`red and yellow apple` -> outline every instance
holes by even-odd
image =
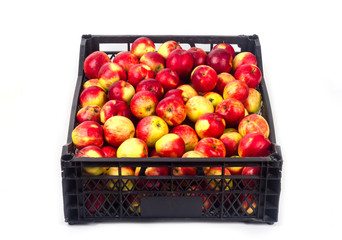
[[[120,100],[109,100],[109,101],[105,103],[101,109],[100,114],[100,118],[102,123],[104,123],[110,118],[114,116],[123,116],[129,118],[130,118],[130,109],[128,105],[124,102]]]
[[[121,143],[130,138],[133,138],[135,134],[135,127],[131,120],[129,118],[121,116],[113,116],[106,121],[103,127],[105,139],[108,143],[115,147],[119,147]]]
[[[157,52],[162,55],[165,59],[167,59],[169,55],[173,50],[178,49],[182,49],[182,47],[176,41],[170,40],[165,42],[159,47]]]
[[[81,157],[100,158],[104,158],[105,156],[104,152],[99,147],[95,146],[89,146],[82,148],[76,155],[76,157]],[[105,167],[84,167],[83,170],[87,173],[91,175],[100,175],[105,172],[107,168]]]
[[[177,87],[177,89],[179,89],[183,91],[182,96],[183,96],[183,100],[189,101],[188,100],[191,98],[195,96],[198,96],[199,95],[195,89],[191,85],[187,84],[183,84]]]
[[[186,109],[184,104],[183,101],[178,98],[174,97],[169,97],[162,99],[158,104],[156,108],[156,114],[161,118],[170,126],[176,126],[180,124],[185,120],[186,116]]]
[[[244,82],[248,85],[249,88],[256,88],[259,84],[261,82],[262,76],[261,70],[255,65],[251,64],[244,64],[246,65],[242,65],[235,70],[234,77],[238,80],[240,80]]]
[[[156,143],[155,146],[156,151],[160,157],[181,157],[185,152],[185,144],[182,138],[180,137],[176,134],[172,133],[168,133],[160,138]]]
[[[154,79],[150,78],[152,79],[147,79],[140,81],[136,87],[136,92],[145,91],[149,91],[153,92],[156,96],[158,100],[161,100],[164,94],[164,90],[162,84],[158,81]]]
[[[155,77],[155,79],[161,83],[165,92],[170,90],[171,89],[175,89],[178,85],[180,81],[178,74],[173,70],[169,68],[165,68],[165,69],[160,70]]]
[[[157,140],[158,140],[163,136],[169,133],[169,129],[167,123],[161,118],[157,116],[149,116],[140,120],[137,125],[136,130],[136,137],[143,140],[147,145],[149,147],[154,147]]]
[[[139,60],[138,59],[134,54],[129,51],[124,51],[120,52],[116,55],[115,56],[113,60],[113,63],[117,63],[117,64],[121,65],[126,72],[127,73],[130,67],[136,64],[139,64]]]
[[[111,146],[105,146],[100,149],[104,152],[105,155],[105,158],[116,158],[117,149]]]
[[[108,56],[105,52],[99,51],[95,51],[86,57],[84,62],[83,67],[85,74],[88,78],[89,79],[98,78],[98,73],[103,64],[110,62],[111,62],[110,58]]]
[[[180,89],[172,89],[170,90],[169,91],[165,93],[164,98],[170,97],[174,97],[179,99],[179,100],[183,101],[184,105],[187,101],[188,100],[186,95],[184,91]]]
[[[205,65],[206,63],[207,54],[202,48],[196,47],[192,47],[186,51],[192,54],[194,61],[194,66],[192,67],[196,67],[200,65]]]
[[[176,49],[170,53],[166,60],[166,67],[171,69],[175,71],[178,75],[180,79],[184,79],[189,76],[193,68],[194,60],[191,53],[190,53],[183,49]]]
[[[266,139],[267,138],[269,137],[270,129],[268,124],[265,118],[260,115],[256,114],[250,114],[243,118],[240,122],[238,128],[239,133],[243,136],[247,135],[246,134],[255,132],[262,133]]]
[[[225,146],[222,141],[216,138],[204,138],[199,141],[194,150],[205,154],[209,157],[225,157],[226,155],[226,151]]]
[[[139,59],[145,54],[149,52],[154,52],[155,50],[155,46],[154,42],[150,39],[146,37],[139,37],[141,38],[137,38],[132,44],[131,48],[131,52]]]
[[[215,70],[211,67],[206,65],[200,65],[193,69],[191,73],[191,81],[195,90],[199,92],[208,92],[214,89],[216,85],[217,81],[217,74]]]
[[[84,107],[90,105],[96,105],[100,107],[101,107],[105,104],[107,100],[107,96],[105,91],[101,88],[96,86],[92,86],[83,90],[81,94],[79,99],[81,107]]]
[[[87,105],[79,110],[76,115],[77,121],[79,123],[81,123],[85,121],[91,121],[100,122],[100,113],[101,109],[99,106],[95,105]]]
[[[174,127],[170,132],[176,134],[182,138],[185,144],[185,152],[187,152],[193,150],[195,150],[194,149],[198,142],[198,137],[194,129],[188,125],[181,125]]]
[[[191,98],[190,98],[185,105],[187,114],[187,116],[192,122],[196,122],[200,116],[201,116],[206,113],[213,113],[214,111],[214,107],[212,103],[206,98],[202,96],[195,96]]]
[[[238,126],[239,122],[244,118],[245,114],[245,110],[244,106],[240,101],[233,98],[229,98],[220,102],[217,106],[215,112],[222,116],[225,119],[227,128],[228,127],[234,127]]]
[[[116,176],[121,176],[119,179],[117,178],[110,179],[107,183],[106,186],[110,189],[114,191],[118,191],[121,184],[121,190],[124,191],[130,191],[133,189],[134,185],[133,179],[128,179],[124,177],[127,176],[134,176],[134,172],[132,168],[130,167],[119,167],[122,168],[116,167],[110,167],[104,173],[104,175],[118,177]],[[121,171],[121,173],[120,174],[120,169]]]
[[[239,52],[233,59],[233,66],[232,68],[234,72],[238,67],[243,65],[246,64],[250,64],[257,65],[257,60],[255,55],[250,52]]]
[[[245,102],[247,98],[249,93],[249,89],[247,85],[247,84],[242,81],[238,80],[234,80],[226,84],[223,91],[223,98],[226,99],[230,98],[234,98],[238,100],[243,103]]]
[[[157,52],[149,52],[145,54],[140,58],[140,63],[147,65],[154,71],[155,75],[160,71],[165,68],[166,64],[166,60],[165,59],[162,55]]]
[[[216,45],[212,48],[214,49],[218,49],[219,48],[224,49],[230,52],[231,55],[234,59],[235,55],[235,51],[233,47],[230,44],[226,43],[220,43]]]
[[[243,180],[242,182],[245,187],[248,187],[249,191],[250,190],[256,187],[259,181],[258,179],[253,179],[245,177],[245,176],[250,175],[259,176],[260,174],[260,167],[244,167],[242,170],[241,176],[242,174],[243,176]]]
[[[129,83],[123,80],[120,80],[115,82],[109,87],[108,92],[108,96],[109,100],[119,100],[123,101],[128,105],[130,105],[130,102],[135,93],[135,90],[133,86]]]
[[[243,103],[247,111],[251,114],[259,112],[259,111],[261,108],[262,101],[261,100],[261,95],[257,90],[253,88],[249,88],[249,93],[247,98],[245,102]]]
[[[93,86],[97,86],[101,88],[103,88],[99,82],[100,81],[96,78],[92,79],[90,79],[86,81],[83,85],[83,90],[89,87]],[[104,88],[103,90],[105,90]]]
[[[124,69],[118,64],[110,62],[111,63],[105,63],[100,69],[98,74],[98,78],[100,85],[101,83],[102,88],[108,91],[109,87],[115,82],[121,80],[125,80],[127,79],[127,75]]]
[[[148,147],[144,141],[138,138],[130,138],[126,140],[118,147],[117,152],[117,158],[141,158],[148,157]]]
[[[264,137],[264,135],[260,133],[254,133],[249,133],[247,134],[240,140],[238,148],[238,153],[240,157],[265,157],[269,155],[270,155],[272,146],[270,140]]]
[[[218,74],[218,78],[216,86],[214,90],[221,95],[223,94],[224,86],[225,88],[226,84],[232,81],[236,80],[232,74],[225,72],[221,72],[223,73]]]
[[[222,168],[220,167],[211,167],[207,173],[205,174],[208,176],[223,176],[225,179],[222,185],[221,180],[221,178],[208,178],[207,180],[208,184],[211,189],[217,191],[221,191],[223,188],[225,192],[226,191],[232,190],[233,186],[233,182],[231,179],[224,177],[231,175],[230,170],[229,172],[228,168],[224,168],[224,173],[222,173]]]
[[[195,130],[197,134],[201,139],[204,138],[210,137],[215,138],[219,138],[223,133],[225,129],[226,124],[224,118],[216,113],[206,113],[199,117],[195,124]]]
[[[206,60],[206,64],[211,67],[215,70],[217,74],[219,74],[223,72],[230,72],[230,71],[232,67],[232,63],[233,59],[231,54],[228,50],[219,48],[215,49],[213,49],[213,50],[209,52]]]
[[[139,64],[132,65],[129,69],[128,72],[127,77],[128,75],[128,82],[134,87],[135,87],[139,84],[138,83],[145,79],[147,79],[154,78],[155,76],[153,70],[147,65],[139,63]]]
[[[226,148],[226,155],[227,157],[231,157],[237,155],[238,155],[238,147],[239,143],[242,138],[242,136],[237,132],[227,132],[223,134],[222,134],[220,138],[219,138],[224,144]]]
[[[156,113],[156,109],[158,102],[158,100],[156,96],[153,92],[149,91],[140,91],[135,94],[131,100],[130,106],[131,112],[134,116],[140,119],[144,118],[145,117],[153,115]]]
[[[104,143],[103,136],[103,131],[102,127],[99,123],[92,121],[84,121],[74,128],[72,132],[72,138],[73,144],[77,147],[75,148],[81,149],[88,146],[93,146],[102,147],[103,143]]]

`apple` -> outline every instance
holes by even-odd
[[[149,53],[145,53],[140,59],[140,63],[147,65],[154,71],[155,75],[160,71],[165,68],[166,64],[166,60],[165,59],[162,55],[157,52],[147,52]]]
[[[105,103],[100,112],[100,118],[102,123],[104,123],[110,118],[114,116],[123,116],[129,118],[130,118],[130,109],[128,105],[124,102],[120,100],[109,100],[109,101]]]
[[[167,180],[163,179],[151,179],[147,178],[139,179],[136,184],[136,185],[139,189],[140,190],[160,190]],[[135,176],[140,176],[138,175],[145,176],[168,176],[169,174],[170,168],[168,167],[146,167],[145,171],[143,173],[141,167],[136,167],[135,170]]]
[[[103,89],[104,90],[100,83],[99,84],[99,80],[96,78],[92,79],[90,79],[86,81],[83,85],[83,90],[89,87],[93,86],[97,86]]]
[[[171,40],[163,43],[159,48],[157,52],[162,55],[165,59],[167,59],[169,55],[173,50],[178,49],[182,49],[182,47],[176,42],[172,40]]]
[[[255,132],[262,133],[266,139],[267,137],[268,139],[270,131],[269,126],[265,118],[260,115],[256,114],[250,114],[243,118],[240,122],[238,128],[239,133],[243,136],[244,136],[249,133]]]
[[[138,118],[141,119],[145,117],[153,115],[156,113],[156,109],[158,102],[158,100],[156,96],[153,92],[149,91],[140,91],[135,94],[131,100],[130,108],[133,115]]]
[[[135,94],[135,90],[133,86],[130,83],[123,80],[120,80],[115,82],[109,87],[108,92],[108,96],[109,100],[118,100],[123,101],[128,105],[130,105],[130,102],[132,98]]]
[[[81,149],[75,156],[77,157],[81,157],[100,158],[104,158],[105,156],[104,152],[99,147],[90,145]],[[100,175],[104,172],[105,172],[107,168],[105,167],[84,167],[83,170],[89,174],[92,175]]]
[[[208,92],[203,95],[203,96],[209,100],[211,102],[215,109],[216,109],[216,107],[222,100],[223,102],[223,97],[219,94],[216,92]]]
[[[139,63],[131,66],[128,71],[128,82],[134,87],[135,87],[139,84],[138,83],[145,79],[147,79],[154,78],[155,76],[153,70],[147,65]]]
[[[235,71],[238,67],[243,65],[246,64],[250,64],[257,65],[257,60],[255,55],[250,52],[239,52],[233,59],[233,63],[232,70]]]
[[[214,113],[206,113],[199,117],[195,124],[195,128],[196,132],[201,139],[203,138],[210,137],[216,138],[220,137],[223,133],[225,129],[226,124],[224,118],[219,115],[220,114]]]
[[[122,116],[114,116],[110,118],[105,122],[103,127],[105,139],[109,144],[115,147],[119,147],[121,143],[130,138],[133,138],[135,133],[135,127],[131,120],[129,118]]]
[[[88,146],[93,146],[102,147],[103,143],[104,143],[103,136],[103,131],[102,127],[99,123],[92,121],[84,121],[74,128],[72,132],[72,138],[73,144],[77,147],[75,148],[81,149]]]
[[[177,87],[177,89],[179,89],[183,91],[182,96],[183,96],[183,100],[189,101],[188,100],[191,98],[195,96],[198,96],[199,95],[195,89],[189,84],[183,84]]]
[[[242,138],[241,134],[237,132],[227,132],[223,134],[222,134],[219,139],[223,142],[226,148],[226,156],[229,157],[234,156],[238,154],[238,147],[239,143]]]
[[[257,206],[257,202],[252,194],[248,194],[246,193],[239,196],[239,200],[241,204],[240,203],[242,212],[249,214],[247,215],[252,215],[256,210]]]
[[[147,167],[144,174],[147,176],[165,176],[169,175],[169,168],[167,167]],[[141,169],[141,167],[136,167],[135,172],[135,176],[139,176]]]
[[[213,49],[224,49],[230,52],[231,55],[234,59],[235,55],[235,51],[234,49],[230,44],[226,43],[220,43],[216,45],[215,45]]]
[[[175,89],[178,85],[180,81],[178,74],[173,70],[169,68],[165,68],[165,69],[159,71],[155,77],[155,79],[161,83],[165,92],[170,90],[171,89]]]
[[[244,104],[246,110],[251,114],[259,112],[261,108],[262,103],[261,99],[261,95],[257,90],[253,88],[249,88],[249,92],[248,96],[246,100],[243,104]]]
[[[169,91],[165,93],[164,98],[170,97],[174,97],[179,99],[180,100],[185,104],[188,99],[184,91],[180,89],[173,89],[169,90]]]
[[[105,104],[107,100],[107,96],[105,91],[101,88],[96,86],[92,86],[83,90],[80,95],[79,100],[81,107],[84,107],[90,105],[96,105],[100,107],[101,107]]]
[[[156,150],[158,154],[162,157],[171,157],[169,158],[176,157],[181,157],[185,152],[185,144],[182,138],[180,137],[176,134],[172,133],[168,133],[162,137],[156,142],[155,147]]]
[[[191,98],[190,98],[185,105],[187,114],[187,116],[192,122],[196,122],[200,116],[201,116],[206,113],[212,113],[214,112],[214,108],[211,102],[206,98],[202,96],[195,96]]]
[[[117,64],[121,65],[126,72],[127,73],[130,67],[136,64],[139,64],[139,60],[138,59],[134,54],[129,51],[124,51],[120,52],[116,55],[115,56],[113,60],[113,63],[117,63]]]
[[[137,38],[132,44],[131,48],[131,52],[139,59],[146,53],[155,51],[155,45],[152,40],[146,37],[139,37],[141,38]]]
[[[226,84],[232,81],[236,80],[232,74],[225,72],[221,72],[223,73],[218,74],[218,78],[216,86],[214,90],[221,95],[223,94],[224,86],[225,88]]]
[[[109,57],[105,52],[99,51],[95,51],[86,57],[83,66],[84,72],[88,79],[98,78],[98,73],[103,64],[110,62],[111,62],[110,58]]]
[[[85,207],[86,207],[90,214],[94,214],[103,210],[104,198],[103,194],[95,193],[93,194],[89,194],[89,196],[86,196],[86,199],[84,203]]]
[[[122,176],[118,179],[119,178],[114,178],[109,180],[106,185],[110,190],[117,191],[122,190],[120,191],[130,191],[133,189],[134,185],[133,179],[128,179],[124,177],[127,176],[134,176],[134,170],[130,167],[119,167],[122,168],[116,167],[110,167],[104,173],[104,175],[109,176],[116,176],[114,177]],[[120,186],[121,184],[121,189],[120,188],[119,190]],[[120,169],[121,170],[121,174],[120,171]]]
[[[259,181],[258,179],[249,179],[245,177],[245,176],[250,175],[259,176],[260,174],[260,167],[243,167],[241,175],[243,175],[244,177],[242,182],[244,186],[249,186],[247,187],[251,190],[255,188]]]
[[[222,141],[216,138],[212,138],[211,137],[207,138],[204,138],[199,141],[194,150],[205,154],[209,156],[207,157],[225,157],[226,155],[226,151],[225,146]]]
[[[238,148],[238,153],[240,157],[265,157],[271,154],[271,143],[269,139],[265,138],[263,134],[253,132],[255,133],[249,133],[247,134],[240,140]]]
[[[150,78],[152,79],[147,79],[140,81],[136,87],[136,92],[145,91],[149,91],[153,92],[156,96],[158,100],[161,100],[164,94],[164,90],[162,84],[158,81],[154,79]]]
[[[243,105],[240,101],[233,98],[229,98],[220,102],[217,106],[215,112],[222,116],[225,119],[227,128],[228,127],[234,127],[238,126],[239,122],[244,118],[245,114],[245,109]]]
[[[100,149],[104,152],[105,155],[105,158],[116,158],[117,154],[115,153],[117,153],[117,149],[111,146],[105,146]]]
[[[193,67],[196,67],[200,65],[205,65],[206,63],[207,54],[202,48],[196,47],[192,47],[186,51],[192,54],[194,60],[194,64]]]
[[[186,116],[186,109],[184,104],[183,101],[178,98],[174,97],[169,97],[162,99],[158,104],[156,108],[156,114],[161,118],[170,126],[176,126],[180,124],[185,120]]]
[[[231,179],[227,178],[225,178],[223,185],[221,182],[221,177],[219,178],[208,178],[207,180],[208,184],[211,189],[217,191],[221,191],[223,188],[225,192],[226,191],[232,190],[233,186],[233,182]],[[222,168],[220,167],[211,167],[207,173],[205,174],[208,176],[223,176],[223,177],[231,175],[230,170],[229,172],[228,168],[224,168],[224,173],[222,173]]]
[[[189,151],[183,154],[182,158],[207,158],[208,156],[204,153],[197,151],[191,150],[193,151]]]
[[[105,91],[108,91],[109,87],[115,82],[119,80],[126,80],[127,78],[127,76],[125,70],[118,64],[110,62],[111,63],[105,63],[100,69],[98,75],[98,80],[104,90],[105,88]]]
[[[149,147],[154,147],[157,140],[158,140],[163,136],[169,133],[169,129],[167,123],[161,118],[157,116],[149,116],[140,120],[137,125],[136,130],[136,137],[143,140],[147,145]]]
[[[238,80],[240,80],[244,82],[248,85],[249,88],[256,88],[259,84],[261,82],[262,76],[261,70],[255,65],[251,64],[246,64],[237,68],[234,74],[234,77]]]
[[[191,176],[197,175],[197,167],[173,167],[172,174],[173,172],[173,176],[184,176],[193,175]]]
[[[226,128],[224,132],[224,133],[231,132],[237,132],[239,131],[235,128]]]
[[[172,133],[176,134],[182,138],[185,144],[185,152],[191,151],[194,150],[194,149],[198,142],[198,137],[194,129],[188,125],[178,125],[171,130],[171,134]]]
[[[226,84],[223,91],[223,99],[234,98],[238,100],[243,103],[245,102],[247,98],[249,93],[249,89],[247,85],[247,84],[242,81],[238,80],[234,80]]]
[[[118,147],[117,152],[117,158],[141,158],[148,157],[148,147],[144,141],[138,138],[130,138],[126,140]]]
[[[85,121],[91,121],[100,122],[100,113],[101,109],[99,106],[95,105],[87,105],[79,110],[76,115],[77,121],[79,123],[81,123]]]
[[[228,50],[217,48],[219,49],[214,49],[211,51],[209,53],[206,60],[206,64],[211,67],[219,74],[223,72],[230,72],[230,71],[232,67],[232,56],[229,51],[226,51]]]
[[[190,53],[183,49],[176,49],[170,53],[166,60],[166,67],[171,69],[175,71],[178,75],[180,79],[184,79],[189,76],[193,68],[194,60],[191,53]]]
[[[241,175],[242,173],[242,171],[244,167],[238,166],[230,166],[232,167],[227,167],[232,175]],[[239,156],[237,155],[233,155],[235,156],[231,156],[231,158],[239,158]]]
[[[214,89],[216,85],[217,81],[217,74],[215,70],[211,67],[206,65],[201,65],[194,68],[194,69],[191,73],[191,81],[196,91],[201,92],[208,92]]]

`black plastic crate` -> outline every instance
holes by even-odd
[[[204,221],[227,221],[265,223],[272,224],[278,220],[279,202],[281,187],[282,155],[276,141],[271,109],[264,78],[257,88],[262,96],[263,105],[260,113],[268,122],[270,129],[270,134],[269,138],[272,143],[272,154],[267,157],[227,158],[185,158],[143,158],[84,158],[75,157],[75,148],[72,143],[71,134],[73,130],[77,125],[76,114],[80,107],[78,101],[84,83],[87,79],[83,71],[83,63],[86,56],[95,51],[100,50],[106,52],[111,58],[120,51],[129,50],[134,40],[142,36],[110,36],[84,35],[81,40],[78,77],[71,111],[67,143],[63,146],[61,160],[65,221],[71,224],[98,222],[137,221],[177,220]],[[181,36],[177,35],[159,36],[148,36],[157,46],[165,41],[174,40],[181,43],[184,48],[198,46],[209,52],[216,44],[224,42],[231,44],[236,47],[236,52],[249,51],[256,55],[259,68],[263,73],[260,42],[257,35],[247,36]],[[202,167],[219,167],[224,174],[223,168],[232,166],[251,166],[260,167],[260,174],[252,176],[232,175],[206,176],[203,172]],[[197,167],[199,174],[195,176],[172,176],[172,170],[170,176],[145,176],[143,170],[147,167],[183,167]],[[119,176],[89,176],[81,170],[89,166],[118,167]],[[123,176],[122,171],[124,167],[141,168],[139,176]]]

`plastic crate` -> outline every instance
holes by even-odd
[[[262,95],[263,105],[260,113],[268,121],[270,129],[270,140],[272,144],[272,154],[268,157],[181,159],[183,158],[83,158],[75,157],[75,150],[71,137],[72,130],[77,126],[76,114],[80,107],[78,101],[84,83],[87,79],[83,71],[83,63],[86,56],[97,50],[105,51],[112,59],[119,51],[130,50],[131,43],[140,36],[110,36],[84,35],[81,40],[78,77],[72,105],[67,142],[62,148],[61,163],[65,221],[71,224],[98,222],[139,221],[179,220],[200,221],[220,221],[266,223],[271,224],[277,221],[281,183],[282,157],[280,148],[276,143],[275,133],[270,104],[264,78],[257,88]],[[233,45],[237,53],[243,51],[249,51],[256,55],[258,62],[258,66],[263,73],[260,42],[257,35],[247,36],[180,36],[176,35],[166,36],[148,36],[157,46],[168,40],[174,40],[180,43],[184,49],[197,46],[208,52],[218,43],[226,42]],[[198,167],[198,176],[172,176],[172,170],[170,176],[145,176],[141,170],[139,176],[123,176],[122,167],[139,167],[143,170],[147,167],[183,167]],[[219,167],[223,169],[232,166],[255,166],[260,167],[260,174],[252,176],[233,175],[207,176],[203,173],[202,167]],[[95,167],[94,166],[119,167],[119,176],[89,176],[81,170],[85,167]]]

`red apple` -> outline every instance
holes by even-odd
[[[248,85],[249,88],[256,88],[259,84],[261,82],[262,76],[261,70],[255,65],[251,64],[246,64],[237,68],[235,72],[234,77],[238,80],[240,80],[244,82]]]
[[[191,151],[194,150],[194,149],[198,142],[198,137],[194,129],[188,125],[179,125],[175,127],[174,127],[171,132],[172,133],[176,134],[182,138],[185,144],[185,152]]]
[[[239,80],[235,80],[226,84],[226,85],[223,91],[223,98],[225,99],[230,98],[234,98],[238,100],[243,103],[245,102],[248,96],[249,92],[249,88],[248,88],[247,84]]]
[[[157,140],[158,140],[169,132],[169,129],[167,123],[161,118],[157,116],[149,116],[140,120],[136,128],[136,137],[143,140],[147,145],[149,147],[154,147]]]
[[[226,123],[225,125],[225,120],[221,116],[216,113],[207,113],[198,118],[197,122],[196,120],[195,127],[196,132],[200,138],[205,138],[209,137],[216,138],[220,137],[223,133],[225,129]]]
[[[226,155],[227,157],[231,157],[237,155],[238,153],[238,147],[239,143],[242,138],[241,134],[240,134],[237,132],[227,132],[223,134],[222,134],[220,138],[219,138],[224,144],[226,148]]]
[[[147,65],[154,71],[155,75],[160,71],[165,68],[166,64],[166,60],[165,59],[162,55],[157,52],[149,52],[145,54],[140,58],[140,63]]]
[[[145,79],[155,78],[154,77],[154,73],[152,69],[147,65],[143,64],[139,63],[141,64],[136,64],[131,66],[128,71],[128,82],[131,84],[135,87],[139,84],[138,83]]]
[[[102,148],[103,153],[104,151],[105,157],[106,158],[116,158],[117,149],[111,146],[105,146],[103,147]]]
[[[86,57],[84,63],[83,67],[85,74],[88,78],[88,79],[97,78],[98,78],[98,72],[99,70],[102,66],[104,64],[111,61],[107,54],[101,51],[95,51]]]
[[[257,65],[257,60],[255,55],[249,52],[239,52],[233,59],[233,65],[232,70],[235,71],[238,67],[243,65],[246,64],[250,64]]]
[[[232,189],[233,187],[233,182],[231,179],[227,178],[225,178],[224,184],[221,183],[221,179],[219,178],[214,179],[210,178],[207,178],[208,184],[211,189],[217,191],[221,191],[223,187],[224,191],[228,191]],[[220,167],[211,167],[207,173],[205,174],[208,176],[227,176],[231,175],[230,170],[229,172],[228,168],[224,168],[224,174],[222,174],[222,168]]]
[[[262,101],[261,99],[261,95],[258,91],[253,88],[249,88],[249,93],[247,98],[245,102],[243,103],[245,107],[248,112],[248,113],[252,114],[254,113],[258,113],[261,108]]]
[[[104,90],[100,83],[99,84],[99,80],[96,78],[94,79],[90,79],[86,81],[83,85],[83,90],[89,87],[93,86],[97,86],[103,89]]]
[[[133,86],[129,83],[123,80],[120,80],[115,82],[109,87],[108,92],[108,96],[109,100],[118,100],[123,101],[128,105],[129,105],[132,98],[135,94],[135,90]]]
[[[236,80],[232,74],[225,72],[221,72],[223,73],[218,74],[218,78],[216,86],[214,90],[220,94],[222,95],[223,93],[224,87],[230,82]]]
[[[81,107],[84,107],[90,105],[96,105],[100,107],[102,107],[105,103],[107,101],[107,97],[106,92],[101,88],[96,86],[92,86],[83,90],[81,94],[79,99]]]
[[[235,55],[235,51],[234,49],[230,44],[226,43],[220,43],[216,45],[215,45],[213,49],[224,49],[230,52],[231,55],[234,59]]]
[[[158,102],[158,100],[156,96],[153,92],[149,91],[140,91],[135,94],[131,100],[130,108],[133,115],[138,118],[141,119],[145,117],[153,115],[156,113],[156,109]]]
[[[169,55],[173,50],[177,49],[181,49],[183,48],[179,45],[180,44],[172,40],[164,42],[159,48],[158,51],[159,55],[160,54],[166,59],[167,59]]]
[[[104,152],[99,147],[95,146],[88,146],[83,148],[74,156],[79,157],[83,157],[100,158],[104,158],[105,156]],[[107,168],[105,167],[84,167],[83,170],[89,174],[92,175],[99,175],[106,171]]]
[[[156,112],[158,116],[162,118],[169,126],[176,126],[180,124],[185,120],[186,116],[186,109],[184,104],[183,101],[177,98],[173,97],[168,97],[163,99],[162,99],[158,104],[156,108]]]
[[[195,68],[191,73],[191,81],[196,91],[201,92],[208,92],[214,89],[216,85],[217,81],[217,74],[215,70],[211,67],[206,65],[200,65]]]
[[[121,116],[113,116],[106,121],[103,127],[105,139],[109,144],[115,147],[119,147],[121,143],[130,138],[133,138],[135,134],[135,127],[131,120],[125,117]]]
[[[260,167],[244,167],[241,174],[244,176],[249,175],[259,176],[260,174]],[[257,179],[249,179],[245,177],[243,177],[243,184],[244,186],[248,186],[249,189],[252,189],[258,184],[259,180]]]
[[[136,186],[137,186],[139,190],[160,190],[160,188],[164,185],[167,180],[163,179],[150,179],[147,177],[147,179],[140,179],[136,182]],[[138,175],[146,176],[168,176],[169,174],[170,168],[166,167],[146,167],[145,171],[143,173],[141,167],[136,167],[135,170],[135,176],[140,176]]]
[[[189,76],[193,68],[194,61],[191,53],[190,53],[183,49],[176,49],[170,53],[166,60],[166,67],[176,71],[180,79],[184,79]]]
[[[150,78],[152,79],[147,79],[140,81],[136,87],[136,92],[145,91],[149,91],[153,92],[156,96],[158,100],[161,100],[164,94],[164,90],[162,84],[158,81],[154,79]]]
[[[185,105],[188,119],[192,121],[192,122],[196,122],[200,116],[201,116],[206,113],[212,113],[214,112],[214,108],[212,104],[208,99],[203,96],[195,96],[191,98],[190,98]]]
[[[117,157],[120,158],[141,158],[148,157],[148,147],[144,141],[138,138],[130,138],[121,143],[117,150]]]
[[[85,121],[91,121],[100,122],[100,113],[101,109],[99,106],[95,105],[88,105],[82,108],[78,111],[76,116],[78,124],[79,123],[81,123]]]
[[[102,147],[103,143],[104,143],[103,138],[103,131],[102,127],[99,123],[92,121],[85,121],[76,126],[72,132],[72,139],[73,143],[78,149],[82,149],[83,148],[91,145],[92,146]]]
[[[164,89],[164,91],[168,91],[171,89],[175,89],[178,85],[180,81],[178,74],[173,70],[169,68],[166,68],[158,72],[155,78],[157,80],[161,83]]]
[[[186,51],[192,54],[194,61],[194,66],[192,67],[196,67],[200,65],[204,65],[206,64],[206,60],[207,54],[204,50],[198,47],[192,47]]]
[[[253,132],[255,133],[249,133],[244,136],[240,141],[238,148],[238,153],[240,157],[265,157],[271,154],[271,141],[266,138],[265,138],[263,134]]]
[[[104,123],[110,118],[114,116],[123,116],[129,118],[130,118],[130,109],[128,105],[124,102],[119,100],[109,100],[109,101],[105,103],[100,112],[100,118],[102,123]]]
[[[225,146],[221,140],[214,138],[204,138],[199,141],[194,150],[197,151],[201,152],[207,155],[209,156],[207,157],[225,157],[226,155],[226,151]]]
[[[180,89],[173,89],[169,90],[169,91],[165,93],[164,98],[170,97],[174,97],[179,99],[179,100],[183,101],[184,105],[188,99],[187,98],[184,91]]]
[[[132,44],[131,48],[131,52],[139,59],[146,53],[155,51],[155,45],[152,40],[146,37],[139,37],[141,38],[137,38]]]
[[[99,83],[101,84],[102,88],[108,91],[109,87],[115,82],[119,80],[126,80],[127,78],[127,76],[125,70],[118,64],[110,62],[111,63],[105,63],[100,69],[98,75]]]
[[[134,54],[129,51],[124,51],[119,53],[114,57],[113,62],[114,63],[116,63],[122,66],[126,72],[127,73],[130,67],[136,64],[139,64],[139,60],[138,59]]]
[[[239,124],[238,129],[239,133],[243,136],[244,136],[249,133],[256,132],[258,132],[263,134],[265,138],[268,138],[269,137],[269,133],[270,131],[269,126],[265,118],[260,115],[256,114],[250,114],[243,118]]]
[[[183,84],[177,87],[177,89],[179,89],[183,91],[182,95],[183,99],[183,101],[186,100],[186,102],[191,98],[195,96],[198,96],[199,95],[195,89],[189,84]]]
[[[158,140],[155,145],[155,148],[158,154],[162,157],[171,157],[169,158],[176,157],[181,157],[185,152],[185,144],[182,138],[178,136],[179,135],[172,133],[170,133],[165,135]]]
[[[217,106],[215,112],[222,116],[225,120],[226,122],[226,126],[230,127],[234,127],[238,126],[239,122],[244,118],[245,114],[245,109],[243,105],[240,101],[233,98],[229,98],[220,102]]]
[[[227,50],[223,49],[212,49],[214,50],[210,51],[207,57],[206,63],[211,67],[219,74],[223,72],[230,72],[230,71],[232,67],[232,55]]]

